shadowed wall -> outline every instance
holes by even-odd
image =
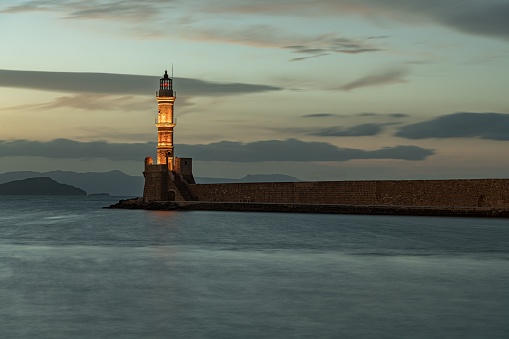
[[[188,186],[191,192],[199,201],[236,202],[255,202],[278,203],[374,205],[409,206],[439,206],[462,207],[509,207],[509,179],[473,179],[471,180],[409,180],[387,181],[341,181],[319,182],[259,183],[198,184]]]

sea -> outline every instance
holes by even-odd
[[[187,212],[103,209],[118,201],[120,197],[0,196],[0,338],[509,338],[509,219],[267,213],[196,211]]]

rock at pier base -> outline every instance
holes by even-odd
[[[134,209],[157,210],[170,210],[189,211],[198,210],[221,211],[260,212],[277,212],[300,213],[331,214],[352,214],[375,215],[396,215],[419,216],[488,217],[509,218],[509,209],[486,208],[452,207],[384,206],[378,205],[374,206],[366,205],[344,205],[322,204],[295,204],[273,203],[233,202],[188,202],[160,201],[146,202],[141,198],[134,198],[132,199],[123,200],[107,208]]]
[[[133,209],[156,210],[175,210],[180,209],[176,202],[172,201],[154,201],[146,202],[141,198],[132,198],[130,199],[121,200],[117,203],[109,206],[108,209]]]

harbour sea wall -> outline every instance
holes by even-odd
[[[301,204],[279,203],[235,202],[211,202],[189,201],[152,201],[148,202],[141,198],[133,198],[119,201],[117,204],[112,205],[106,208],[123,209],[137,209],[167,211],[222,211],[298,213],[329,214],[351,214],[374,215],[395,215],[418,216],[436,216],[459,217],[486,217],[509,218],[509,208],[471,207],[422,207],[398,206],[343,205],[337,204]]]
[[[167,185],[170,181],[157,181],[159,185],[146,185],[145,197],[125,200],[109,207],[116,208],[158,210],[178,210],[182,211],[199,210],[228,211],[313,213],[388,215],[448,216],[467,217],[509,217],[509,179],[458,179],[456,180],[401,180],[355,181],[288,182],[244,183],[203,184],[182,184],[186,181],[171,185]],[[151,187],[162,185],[171,191],[185,188],[184,193],[169,195],[176,199],[150,199]]]
[[[288,204],[324,204],[370,206],[442,207],[468,207],[509,208],[509,179],[459,179],[455,180],[391,180],[369,181],[338,181],[304,182],[236,183],[214,184],[196,184],[188,185],[189,190],[196,201],[211,202],[281,203]]]

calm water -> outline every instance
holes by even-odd
[[[117,198],[0,197],[0,338],[15,338],[509,338],[509,219],[480,219],[217,212],[171,212],[108,210],[100,208],[116,202]]]

